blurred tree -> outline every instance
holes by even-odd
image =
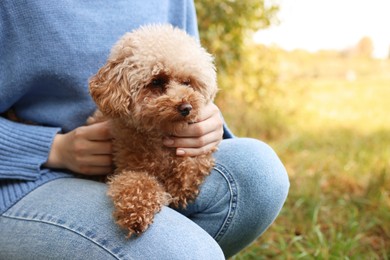
[[[275,126],[278,116],[274,106],[275,99],[271,98],[277,91],[276,83],[278,76],[277,54],[275,50],[253,43],[253,34],[260,29],[264,29],[278,22],[277,15],[279,7],[273,0],[195,0],[198,18],[200,37],[203,46],[215,56],[215,61],[218,73],[218,81],[220,89],[216,102],[223,112],[225,118],[234,132],[239,135],[258,137],[275,136],[274,129],[279,129],[279,126]]]
[[[242,46],[245,40],[246,36],[260,29],[266,28],[276,21],[276,15],[279,7],[271,1],[259,0],[196,0],[195,3],[197,11],[200,36],[203,46],[216,57],[216,64],[219,71],[226,71],[228,67],[240,61],[242,50]]]
[[[359,41],[355,48],[356,52],[357,55],[361,57],[367,58],[371,58],[373,54],[373,49],[374,49],[372,40],[370,37],[366,36]]]
[[[389,45],[388,58],[389,60],[390,58],[390,45]]]

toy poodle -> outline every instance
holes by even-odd
[[[148,25],[126,34],[115,44],[105,65],[90,80],[89,85],[90,93],[104,119],[111,119],[113,127],[114,164],[116,169],[108,181],[108,194],[114,204],[114,216],[118,224],[127,230],[129,237],[134,234],[138,235],[144,232],[153,221],[154,216],[165,204],[177,208],[184,208],[198,196],[200,186],[215,164],[212,155],[215,149],[196,157],[176,156],[176,148],[170,148],[163,145],[163,137],[176,135],[184,127],[197,121],[201,108],[213,100],[217,92],[216,73],[212,56],[193,38],[181,30],[170,25]]]

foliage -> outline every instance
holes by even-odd
[[[198,16],[200,36],[203,46],[215,56],[220,91],[215,102],[222,108],[227,122],[236,119],[240,119],[242,125],[248,125],[247,129],[238,129],[232,124],[233,131],[239,135],[251,135],[250,129],[257,129],[261,126],[267,126],[272,121],[279,117],[279,112],[270,107],[272,96],[277,90],[275,83],[278,77],[276,64],[277,57],[273,51],[264,47],[253,43],[252,36],[255,31],[266,28],[277,22],[278,5],[272,1],[256,0],[235,1],[209,0],[200,0],[195,2]],[[268,137],[280,134],[280,129],[270,128],[268,132],[262,132]],[[260,113],[266,110],[270,110],[269,113]],[[253,120],[254,116],[258,120]],[[274,115],[269,116],[270,112]]]
[[[261,0],[199,0],[195,2],[197,11],[200,36],[202,43],[209,51],[215,55],[217,67],[219,71],[224,72],[231,66],[237,66],[241,59],[242,47],[246,37],[255,31],[266,28],[276,21],[276,15],[278,10],[278,6],[269,1]]]
[[[285,126],[282,122],[288,119],[283,118],[279,110],[278,100],[273,97],[283,95],[283,93],[276,83],[279,77],[277,63],[278,57],[275,50],[259,45],[247,43],[241,54],[243,58],[240,63],[240,67],[230,73],[219,78],[220,86],[223,86],[217,97],[216,103],[222,108],[225,119],[229,124],[237,136],[252,136],[260,139],[277,137],[285,130]],[[235,127],[237,126],[247,126],[245,127]],[[261,132],[257,131],[262,128]]]

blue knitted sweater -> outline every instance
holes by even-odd
[[[38,125],[21,124],[0,117],[0,215],[26,194],[45,182],[58,178],[72,176],[71,173],[42,168],[47,159],[54,136],[59,132],[67,132],[84,124],[88,116],[95,110],[95,106],[89,95],[88,88],[88,80],[105,62],[111,48],[121,35],[144,24],[157,23],[170,23],[185,30],[194,37],[198,38],[195,13],[193,2],[189,0],[117,0],[113,1],[101,0],[58,0],[54,1],[40,0],[0,0],[0,113],[13,109],[19,118],[34,122]]]

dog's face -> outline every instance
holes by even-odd
[[[106,116],[120,118],[130,124],[137,127],[141,130],[158,130],[168,133],[175,133],[174,129],[181,123],[185,124],[196,121],[201,107],[212,101],[217,92],[216,75],[212,57],[191,37],[184,32],[169,25],[155,25],[141,28],[131,33],[125,34],[113,48],[108,61],[90,81],[90,92],[98,107]]]

